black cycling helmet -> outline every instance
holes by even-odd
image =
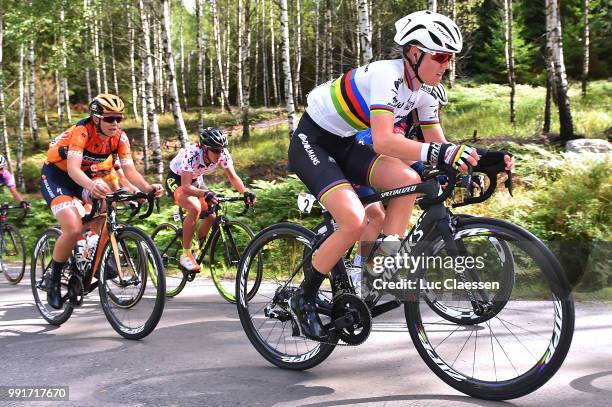
[[[212,127],[208,127],[201,131],[199,138],[199,142],[200,146],[204,146],[215,149],[222,149],[228,146],[228,141],[226,136],[217,128]]]

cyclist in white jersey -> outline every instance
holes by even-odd
[[[255,203],[256,195],[248,191],[241,179],[234,170],[232,158],[227,149],[228,143],[227,138],[219,129],[210,127],[201,132],[199,138],[199,144],[191,144],[180,150],[170,164],[170,168],[165,183],[165,187],[168,195],[173,197],[176,203],[187,212],[183,224],[183,253],[180,259],[180,265],[189,271],[199,272],[200,266],[194,259],[191,248],[196,223],[201,213],[207,211],[210,205],[216,203],[215,193],[207,189],[206,185],[201,180],[203,175],[210,174],[219,167],[223,168],[231,184],[236,190],[244,195],[247,203]],[[200,240],[204,239],[208,233],[215,219],[213,214],[209,214],[201,224],[198,233]]]
[[[444,162],[458,170],[467,170],[466,164],[476,165],[479,157],[475,149],[468,146],[451,144],[446,141],[438,119],[439,104],[445,93],[440,83],[451,57],[462,50],[462,36],[456,24],[446,16],[428,11],[417,11],[395,22],[396,31],[395,42],[402,47],[402,59],[379,61],[351,70],[334,81],[318,86],[308,95],[308,105],[292,138],[289,150],[289,163],[291,168],[332,215],[339,227],[320,247],[312,260],[313,273],[307,273],[305,279],[290,300],[290,309],[303,334],[316,340],[324,340],[329,336],[316,311],[315,300],[318,289],[326,275],[335,267],[342,267],[341,259],[346,250],[357,241],[367,224],[363,208],[350,183],[387,189],[418,183],[421,177],[404,161]],[[409,195],[393,199],[389,202],[383,228],[383,235],[403,237],[417,197]],[[393,132],[394,123],[402,120],[415,111],[425,138],[425,143],[409,140]],[[372,129],[373,145],[355,142],[355,133],[368,128]],[[506,157],[507,166],[513,166],[512,157]]]

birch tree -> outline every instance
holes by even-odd
[[[178,84],[177,84],[174,58],[171,41],[170,8],[169,0],[162,0],[162,10],[163,14],[162,29],[162,41],[165,54],[165,64],[168,80],[170,84],[169,101],[171,108],[177,131],[177,135],[183,146],[187,146],[189,141],[179,101]]]
[[[287,0],[280,0],[279,4],[280,6],[281,19],[282,58],[282,62],[284,78],[284,89],[285,93],[286,107],[288,118],[289,135],[291,136],[295,130],[295,109],[293,99],[293,89],[291,73],[289,45],[288,13],[287,10]]]
[[[104,93],[108,93],[108,85],[107,66],[106,62],[105,39],[103,22],[102,18],[98,18],[97,21],[98,25],[97,29],[98,35],[99,48],[100,56],[101,69],[102,79],[102,88]],[[100,2],[97,5],[99,15],[102,15],[102,6]]]
[[[315,37],[314,41],[315,49],[315,86],[319,84],[320,67],[319,56],[319,48],[320,28],[319,30],[320,24],[320,0],[314,0],[315,4]]]
[[[295,73],[295,96],[297,101],[300,101],[302,96],[301,82],[300,77],[301,79],[302,49],[302,36],[301,25],[302,27],[301,18],[301,0],[297,0],[296,5],[296,57],[295,64],[296,62]]]
[[[361,52],[361,63],[366,64],[372,61],[373,57],[372,46],[372,37],[370,27],[368,4],[368,0],[359,0],[358,9],[358,20],[359,44]]]
[[[86,84],[87,100],[91,102],[92,98],[91,79],[90,64],[86,62],[84,67],[85,73],[85,80]],[[86,49],[89,50],[92,46],[92,42],[90,36],[91,29],[92,28],[88,27],[83,34],[83,39]],[[91,18],[88,0],[83,0],[84,17],[89,20]],[[86,54],[89,56],[89,53]]]
[[[211,12],[213,19],[213,28],[215,40],[215,44],[217,56],[217,66],[218,72],[221,88],[221,110],[223,111],[225,107],[231,114],[231,108],[228,100],[226,83],[225,81],[222,63],[222,57],[223,57],[221,48],[220,33],[218,12],[217,5],[217,0],[211,0]]]
[[[243,86],[242,95],[242,102],[241,107],[243,131],[242,138],[243,141],[248,141],[250,137],[249,117],[250,103],[250,69],[251,47],[251,0],[245,0],[243,15],[242,26],[244,30],[243,36],[245,43],[244,47],[242,42],[239,43],[239,48],[244,49],[242,53],[243,59],[242,63],[243,71],[243,78],[242,82]],[[238,29],[241,30],[240,26]]]
[[[24,64],[25,54],[25,48],[22,42],[19,46],[19,58],[18,81],[18,85],[19,93],[18,97],[19,101],[18,120],[17,145],[16,163],[17,175],[16,180],[19,187],[23,189],[24,185],[23,170],[24,133],[25,107],[25,99],[24,72],[25,68]]]
[[[433,12],[437,12],[437,0],[428,0],[428,10],[432,11]]]
[[[450,59],[449,66],[449,88],[451,88],[455,85],[456,75],[456,60],[457,56],[455,55]],[[456,19],[456,1],[454,0],[450,0],[450,8],[451,18],[454,22]]]
[[[38,144],[39,134],[36,112],[36,63],[34,47],[34,39],[32,35],[29,41],[28,57],[29,73],[28,81],[29,83],[29,93],[28,102],[29,120],[31,138],[36,146]],[[29,0],[28,5],[30,10],[32,10],[32,0]]]
[[[184,54],[185,54],[184,40],[183,35],[183,13],[182,10],[180,15],[179,30],[180,55],[181,84],[184,110],[188,111],[187,93],[186,86],[185,58]],[[203,77],[202,81],[204,82],[205,80]]]
[[[559,111],[560,131],[561,140],[570,140],[573,136],[573,122],[570,107],[570,103],[568,95],[568,86],[563,54],[561,23],[558,4],[556,0],[546,0],[546,26],[547,48],[547,57],[553,64],[547,64],[549,71],[554,65],[554,72],[552,72],[554,92],[556,98]]]
[[[513,14],[512,0],[504,0],[504,10],[505,32],[505,52],[506,66],[508,77],[508,81],[510,88],[510,121],[514,126],[516,113],[515,108],[515,75],[514,58],[513,35],[513,19],[512,12]]]
[[[277,60],[276,56],[275,33],[275,21],[274,17],[272,4],[272,0],[270,0],[270,29],[271,45],[272,81],[273,85],[274,101],[276,105],[280,104],[279,88],[277,78]]]
[[[142,38],[140,50],[140,93],[141,97],[140,99],[142,123],[143,134],[142,138],[143,142],[143,164],[145,173],[149,172],[150,162],[149,158],[150,154],[149,152],[148,123],[147,87],[147,75],[148,73],[146,61],[148,51],[145,47],[145,42]]]
[[[325,63],[325,74],[326,80],[331,80],[333,75],[333,57],[332,53],[333,49],[332,40],[333,35],[332,32],[332,5],[331,0],[326,0],[325,25],[325,33],[326,37],[325,42],[325,55],[324,59]]]
[[[0,145],[1,153],[6,157],[8,165],[9,171],[12,171],[12,167],[10,159],[10,152],[8,138],[8,134],[5,110],[4,81],[3,56],[3,47],[4,27],[3,23],[4,17],[4,4],[0,1]]]
[[[101,64],[99,42],[98,28],[99,30],[97,5],[95,3],[96,0],[93,0],[92,6],[93,16],[93,23],[91,26],[91,35],[93,46],[95,66],[96,78],[96,82],[97,94],[102,93],[103,90],[101,76]]]
[[[242,83],[243,79],[244,45],[243,35],[244,29],[244,17],[243,0],[238,0],[237,15],[237,50],[238,54],[236,64],[237,74],[236,72],[237,94],[237,103],[242,109],[243,103],[243,85]],[[226,55],[229,56],[229,51]]]
[[[138,109],[138,88],[136,76],[135,59],[135,33],[134,24],[132,20],[132,2],[130,1],[127,5],[127,12],[128,34],[129,50],[130,68],[130,72],[132,88],[132,107],[134,118],[138,121],[140,121],[140,117]]]
[[[204,69],[204,49],[202,37],[201,19],[202,11],[202,7],[201,0],[195,0],[196,22],[196,32],[198,53],[197,66],[197,73],[196,77],[197,85],[198,123],[199,131],[203,130],[204,126],[204,79],[202,74]]]
[[[117,73],[114,42],[115,41],[114,34],[113,24],[112,19],[112,15],[109,21],[110,38],[111,56],[111,65],[113,72],[113,83],[114,87],[115,95],[120,95],[117,75]]]
[[[583,61],[581,83],[582,92],[583,98],[587,93],[587,84],[589,69],[589,45],[590,41],[589,32],[589,0],[583,0],[583,21],[584,25],[583,38]]]
[[[266,28],[265,29],[266,21],[266,2],[262,0],[261,7],[261,22],[262,62],[263,90],[264,104],[266,107],[270,106],[270,98],[268,76],[268,64],[267,53]]]
[[[153,93],[154,80],[153,75],[153,62],[151,52],[151,32],[149,28],[146,7],[148,4],[147,0],[139,0],[139,4],[141,20],[143,47],[145,51],[143,64],[145,65],[146,92],[147,117],[149,126],[148,135],[150,136],[152,147],[152,160],[157,178],[161,181],[164,169],[163,164],[159,131],[156,111],[155,110],[155,101]]]

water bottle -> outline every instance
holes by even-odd
[[[344,262],[347,274],[351,279],[357,296],[361,297],[361,290],[362,270],[360,266],[356,266],[349,260],[345,260]]]
[[[86,242],[85,238],[81,236],[77,242],[75,250],[75,258],[77,263],[81,263],[85,261],[86,259]]]
[[[96,247],[98,243],[99,237],[99,235],[91,231],[90,230],[87,234],[86,239],[87,256],[85,257],[89,257],[93,256]]]

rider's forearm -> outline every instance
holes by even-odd
[[[373,145],[374,149],[377,153],[406,160],[418,161],[422,161],[422,155],[423,143],[407,139],[399,134],[390,132],[386,134],[378,134],[373,132]]]
[[[10,188],[10,191],[13,197],[16,202],[19,202],[23,201],[23,200],[20,194],[16,188],[17,187],[12,187],[14,188]]]
[[[422,128],[423,137],[426,142],[448,143],[445,137],[441,125],[437,125],[430,128]]]
[[[229,177],[229,180],[234,189],[236,189],[239,193],[243,194],[247,189],[244,185],[244,184],[240,177],[236,176],[234,177]]]
[[[143,177],[135,168],[134,166],[130,165],[126,165],[122,167],[124,172],[127,179],[135,186],[139,189],[144,192],[151,192],[152,188],[153,188]]]
[[[68,169],[68,174],[71,179],[79,185],[85,189],[92,190],[94,184],[93,180],[86,175],[84,171],[80,168],[72,168],[69,164]]]

